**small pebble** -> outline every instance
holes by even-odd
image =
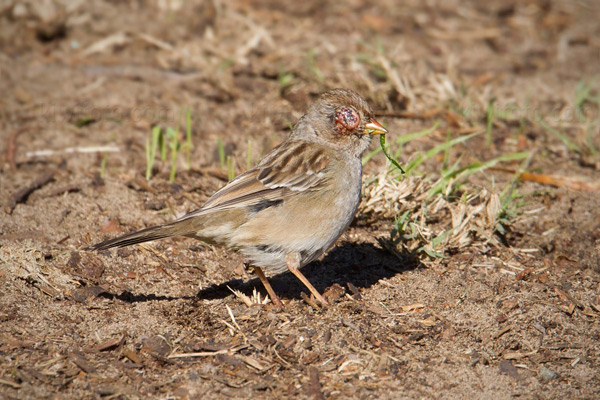
[[[540,370],[540,376],[545,380],[549,381],[555,379],[559,377],[558,373],[555,372],[543,366],[542,366]]]

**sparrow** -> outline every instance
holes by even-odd
[[[176,236],[191,237],[209,244],[226,246],[243,254],[264,286],[275,307],[282,309],[283,305],[266,278],[264,270],[274,275],[289,269],[323,305],[329,304],[301,272],[300,268],[318,258],[327,251],[348,227],[353,219],[360,201],[362,168],[361,157],[370,144],[372,135],[386,134],[387,130],[374,118],[372,108],[355,92],[348,89],[334,89],[321,94],[296,123],[289,137],[265,156],[256,167],[236,177],[211,196],[203,206],[167,224],[151,227],[92,245],[89,250],[102,250]]]

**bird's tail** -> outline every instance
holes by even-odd
[[[93,245],[87,248],[89,250],[103,250],[115,247],[123,247],[144,242],[176,236],[186,235],[191,233],[189,220],[180,220],[164,225],[151,227],[135,232],[130,233],[122,236],[104,241]]]

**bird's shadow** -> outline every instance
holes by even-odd
[[[350,284],[357,288],[368,288],[385,278],[389,278],[404,272],[421,267],[422,264],[414,254],[406,253],[397,256],[370,243],[355,243],[345,242],[331,250],[322,260],[316,261],[302,268],[302,272],[318,291],[322,294],[330,285],[338,284],[348,289]],[[223,283],[206,287],[197,293],[197,299],[214,299],[223,298],[231,295],[230,288],[239,290],[243,293],[250,293],[254,287],[264,292],[263,287],[258,278],[245,282],[240,279],[233,279]],[[290,298],[299,299],[302,291],[309,293],[307,288],[290,272],[288,271],[283,273],[269,277],[269,281],[278,295],[282,298]]]
[[[338,284],[347,289],[352,285],[357,288],[368,288],[384,278],[389,278],[407,271],[421,267],[423,265],[413,253],[403,253],[397,256],[370,243],[355,243],[345,242],[331,250],[322,260],[316,261],[302,268],[302,272],[318,291],[322,293],[331,285]],[[128,291],[118,294],[103,290],[97,296],[115,299],[130,303],[136,303],[155,300],[200,299],[221,299],[232,295],[230,288],[239,290],[243,293],[251,293],[254,287],[264,293],[264,289],[258,277],[247,281],[240,279],[234,279],[202,289],[194,296],[167,296],[152,294],[134,294]],[[300,292],[308,293],[308,289],[290,272],[287,272],[269,277],[269,281],[280,298],[295,299],[301,298]]]

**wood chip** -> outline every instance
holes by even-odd
[[[495,317],[495,319],[496,321],[500,323],[506,322],[508,319],[508,317],[503,313],[499,314]]]
[[[424,308],[425,308],[425,305],[421,303],[415,303],[409,305],[401,306],[402,312],[415,312],[419,311]]]
[[[434,316],[430,316],[427,318],[419,321],[422,325],[426,326],[431,327],[436,325],[436,319]]]
[[[130,183],[130,186],[134,187],[134,184],[141,188],[142,189],[153,194],[157,194],[157,192],[146,180],[139,178],[135,177],[137,178],[132,179]]]
[[[78,184],[69,184],[54,189],[47,193],[47,197],[52,197],[61,195],[67,193],[71,193],[80,192],[82,187]]]
[[[521,377],[516,367],[508,360],[501,360],[499,364],[499,369],[501,373],[508,375],[516,379],[521,379]]]
[[[320,381],[319,372],[316,367],[309,367],[308,370],[309,383],[308,383],[306,391],[309,398],[320,400],[324,400],[324,395],[323,395]]]
[[[327,288],[323,294],[323,297],[331,304],[338,300],[339,299],[344,295],[345,291],[345,289],[340,285],[336,283],[334,283],[334,284]]]
[[[356,300],[360,300],[362,297],[360,291],[355,285],[350,282],[347,282],[348,289],[349,289],[352,294],[352,297]]]
[[[96,371],[96,369],[83,355],[72,352],[74,353],[69,353],[69,357],[73,363],[83,371],[88,374]]]
[[[133,362],[133,363],[140,364],[143,362],[137,353],[131,349],[127,347],[124,347],[122,351],[123,356],[124,356]]]
[[[125,341],[125,335],[124,335],[120,338],[110,339],[97,345],[93,348],[93,351],[98,352],[110,350],[112,350],[123,345]]]
[[[81,253],[77,251],[73,251],[66,265],[73,274],[87,281],[97,284],[105,271],[105,267],[103,262],[96,254],[87,252]]]
[[[543,284],[547,284],[549,280],[549,277],[547,273],[545,271],[537,276],[538,281]]]
[[[313,308],[316,310],[321,310],[321,308],[319,304],[310,297],[304,292],[301,292],[300,294],[303,300]]]
[[[320,356],[321,355],[317,352],[315,351],[307,353],[305,356],[304,355],[301,359],[301,362],[306,365],[307,365],[311,364],[319,360]]]
[[[258,360],[253,357],[249,356],[242,356],[242,360],[247,364],[252,367],[260,371],[263,371],[267,369],[267,368],[262,365]]]
[[[581,303],[570,295],[568,291],[555,287],[554,290],[562,301],[569,306],[573,305],[580,309],[584,308],[583,304]]]
[[[353,329],[359,333],[362,333],[361,329],[356,325],[350,321],[344,318],[341,318],[341,321],[342,325]]]
[[[504,359],[509,360],[517,360],[523,358],[529,357],[533,355],[539,353],[537,352],[539,351],[535,350],[530,352],[524,353],[516,352],[512,352],[504,354]]]
[[[505,327],[505,328],[496,333],[493,337],[493,339],[496,339],[500,337],[511,330],[513,328],[509,327]]]
[[[531,274],[532,273],[532,269],[531,268],[527,268],[522,271],[516,274],[518,275],[515,276],[515,280],[527,280]]]
[[[18,129],[11,134],[8,139],[6,145],[6,160],[11,170],[17,170],[17,165],[15,159],[16,150],[17,146],[17,140],[18,136],[27,131],[35,127],[27,126],[22,128]]]
[[[168,356],[171,352],[171,348],[165,339],[165,338],[159,335],[156,335],[149,338],[145,338],[142,342],[142,350],[152,355],[157,355],[163,358]]]
[[[390,313],[382,307],[379,305],[375,303],[371,304],[367,304],[367,310],[381,317],[385,317],[390,315]]]
[[[100,232],[103,233],[110,233],[121,232],[122,230],[119,221],[116,219],[110,219],[109,221],[104,224],[100,227]]]

